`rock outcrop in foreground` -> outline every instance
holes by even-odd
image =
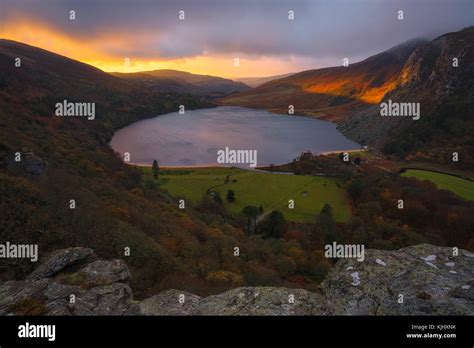
[[[41,265],[23,281],[8,281],[0,286],[0,315],[22,314],[33,315],[132,315],[140,314],[139,307],[132,299],[132,292],[128,283],[130,275],[127,265],[121,260],[98,260],[91,249],[78,247],[60,250],[53,252],[47,261]]]
[[[132,292],[128,283],[130,276],[127,266],[122,260],[98,260],[91,249],[81,248],[71,248],[54,252],[47,261],[23,281],[10,281],[0,285],[0,315],[17,314],[80,315],[298,315],[474,315],[474,254],[464,250],[453,255],[453,249],[423,244],[394,251],[366,250],[365,259],[362,263],[354,259],[340,259],[321,284],[319,293],[313,293],[306,290],[270,287],[244,287],[231,290],[224,293],[204,298],[179,290],[166,290],[140,302],[133,301]],[[70,304],[71,294],[75,294],[75,304]]]

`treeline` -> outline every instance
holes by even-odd
[[[376,248],[392,249],[423,242],[427,242],[439,245],[454,246],[474,250],[474,237],[472,228],[474,221],[474,202],[465,200],[447,190],[438,190],[434,184],[428,181],[421,181],[414,178],[403,177],[396,173],[388,173],[376,167],[366,166],[363,172],[352,177],[348,182],[348,190],[351,194],[356,207],[355,216],[349,225],[348,230],[351,240],[357,240],[365,242],[369,247]]]
[[[355,160],[349,164],[343,164],[347,170],[340,172],[348,194],[352,201],[354,209],[352,219],[347,223],[336,223],[323,214],[318,217],[315,225],[291,224],[291,234],[304,245],[308,242],[316,247],[320,248],[328,241],[334,240],[340,243],[363,243],[369,248],[384,249],[395,249],[421,243],[430,243],[438,245],[451,246],[474,250],[473,224],[474,220],[474,202],[465,200],[450,191],[437,189],[433,183],[402,176],[397,173],[391,173],[377,167],[375,163],[356,164]],[[317,164],[318,155],[312,159],[304,158],[302,161],[309,172],[313,161]],[[312,238],[312,243],[305,238]],[[311,231],[320,230],[316,234]]]

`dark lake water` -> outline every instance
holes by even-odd
[[[273,164],[289,163],[303,151],[310,150],[314,153],[343,150],[357,149],[361,146],[346,138],[338,131],[333,123],[305,117],[275,114],[267,111],[237,107],[219,107],[189,111],[182,115],[176,112],[136,122],[115,132],[110,144],[113,149],[121,154],[130,153],[130,163],[151,165],[155,158],[161,166],[186,166],[213,165],[217,164],[217,151],[227,147],[231,150],[257,150],[258,166]],[[239,165],[245,168],[249,165]]]

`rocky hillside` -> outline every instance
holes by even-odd
[[[461,31],[443,35],[432,41],[419,46],[408,58],[396,83],[398,87],[385,95],[381,102],[391,100],[395,102],[412,103],[420,103],[421,115],[419,120],[415,121],[408,117],[381,117],[379,104],[375,104],[345,120],[339,125],[339,129],[345,134],[356,141],[376,145],[384,145],[388,139],[395,143],[392,152],[409,152],[414,149],[432,148],[438,152],[447,148],[455,149],[457,145],[464,147],[465,152],[469,153],[473,146],[472,131],[474,127],[472,112],[474,104],[474,27],[469,27]],[[457,66],[453,66],[454,62],[457,58]]]
[[[453,249],[423,244],[394,251],[367,250],[365,260],[361,262],[347,259],[339,260],[322,283],[318,294],[299,289],[267,287],[241,287],[220,294],[203,298],[183,291],[169,289],[141,301],[134,301],[129,284],[130,274],[124,260],[99,260],[90,248],[71,248],[56,251],[23,281],[7,281],[0,286],[0,315],[14,314],[21,315],[33,314],[64,315],[281,315],[474,315],[474,254],[460,249],[458,255],[453,255]],[[75,303],[71,301],[71,294],[75,294]]]

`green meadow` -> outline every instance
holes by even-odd
[[[444,189],[449,190],[455,193],[461,197],[467,200],[474,200],[474,181],[464,179],[454,176],[430,171],[410,169],[403,173],[402,176],[414,177],[421,180],[428,180],[432,182],[440,189]]]
[[[339,181],[334,178],[319,176],[283,174],[277,174],[260,171],[254,171],[235,168],[213,167],[207,168],[161,169],[158,181],[161,188],[166,190],[175,197],[184,197],[195,204],[199,202],[208,189],[217,186],[211,190],[219,192],[227,209],[233,213],[240,213],[246,205],[263,206],[264,213],[273,210],[280,210],[288,221],[310,222],[314,221],[316,214],[320,212],[325,203],[331,204],[336,221],[347,221],[351,215],[350,201],[343,187],[339,187]],[[226,201],[227,190],[234,190],[236,201],[231,203]],[[294,200],[295,209],[289,209],[288,204],[289,199]],[[145,172],[150,176],[150,169],[146,167]],[[225,184],[227,175],[229,178]]]

